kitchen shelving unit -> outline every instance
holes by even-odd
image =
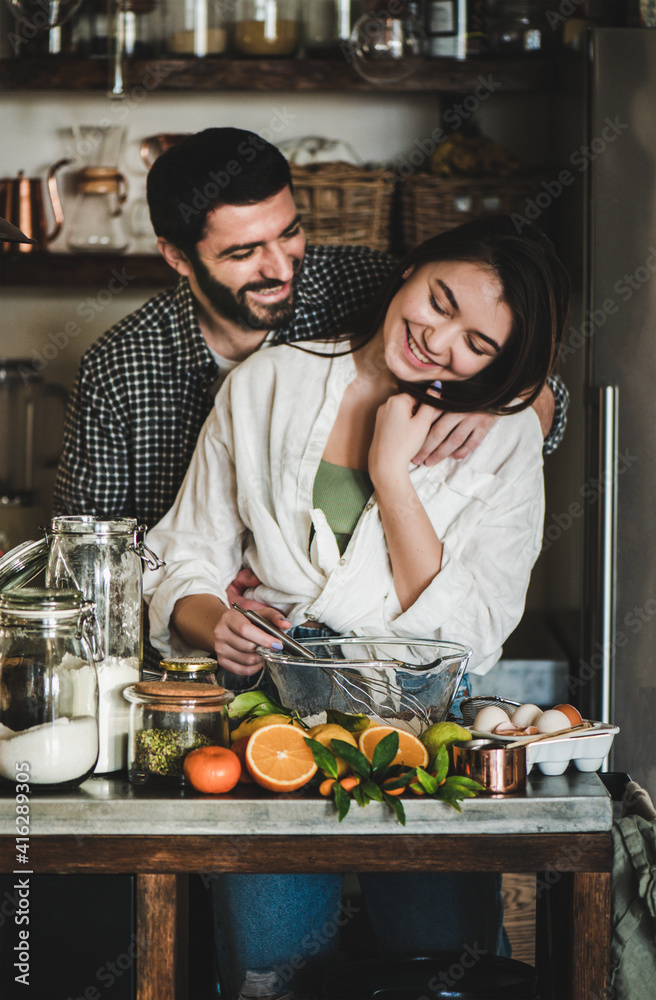
[[[345,59],[232,59],[228,58],[131,60],[125,65],[124,84],[127,96],[135,88],[144,87],[151,92],[192,92],[365,93],[418,93],[465,94],[474,92],[481,78],[490,78],[506,93],[543,93],[552,90],[555,84],[556,69],[554,60],[539,55],[522,59],[427,60],[419,73],[394,85],[378,86],[363,79]],[[115,268],[127,268],[132,288],[166,285],[174,280],[175,274],[158,254],[113,254],[21,253],[14,250],[0,254],[0,285],[71,287],[104,282]],[[108,89],[109,68],[106,60],[57,56],[45,58],[21,57],[0,62],[0,91],[58,91],[104,93]]]

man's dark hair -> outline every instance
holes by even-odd
[[[147,196],[153,228],[157,236],[162,236],[184,253],[193,254],[195,246],[202,237],[208,213],[220,205],[250,205],[266,200],[292,184],[289,163],[277,148],[253,132],[228,127],[208,129],[189,136],[159,156],[150,169],[147,180]]]

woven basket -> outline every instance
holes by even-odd
[[[429,237],[481,216],[516,213],[523,215],[526,209],[526,199],[534,199],[541,190],[542,175],[483,178],[479,177],[447,179],[424,174],[417,174],[402,181],[402,228],[404,249],[410,249]],[[537,223],[545,229],[546,218],[544,212]]]
[[[302,216],[303,226],[309,241],[313,243],[333,245],[339,244],[362,245],[381,251],[388,251],[390,244],[390,223],[394,175],[390,171],[360,168],[344,163],[325,163],[300,167],[293,165],[291,169],[296,203]]]

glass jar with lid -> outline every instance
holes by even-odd
[[[93,606],[80,591],[25,588],[0,593],[0,775],[3,780],[34,788],[67,788],[76,786],[92,774],[98,755],[98,690],[93,644]]]
[[[209,684],[218,686],[217,674],[218,662],[210,657],[182,657],[163,660],[158,664],[157,672],[161,675],[160,679],[167,682],[176,683],[182,682],[187,683],[192,682]]]
[[[184,785],[183,760],[189,752],[200,747],[214,745],[229,746],[228,717],[228,706],[235,696],[232,692],[217,686],[207,684],[154,681],[135,684],[125,688],[124,696],[130,704],[128,757],[128,770],[130,781],[138,786],[149,782]]]
[[[164,11],[164,51],[174,57],[209,57],[223,55],[228,49],[229,0],[166,0]]]
[[[143,543],[143,530],[132,517],[98,521],[92,516],[53,517],[48,535],[49,545],[46,570],[46,585],[53,587],[77,588],[95,605],[104,659],[98,665],[100,747],[96,772],[107,773],[125,768],[127,760],[128,710],[121,693],[126,686],[139,681],[143,631],[142,610],[142,559],[156,567],[157,561]]]
[[[256,57],[290,57],[296,53],[301,37],[299,5],[297,0],[237,0],[233,33],[233,46],[238,54]]]

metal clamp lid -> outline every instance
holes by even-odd
[[[165,564],[145,543],[145,537],[148,527],[144,525],[140,525],[135,528],[134,539],[134,550],[140,557],[145,567],[151,570],[162,568]]]
[[[37,577],[39,573],[45,570],[48,561],[49,547],[49,541],[45,538],[37,541],[32,540],[22,543],[5,554],[0,560],[0,592],[7,591],[13,591],[23,587]]]

